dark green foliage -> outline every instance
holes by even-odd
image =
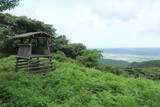
[[[55,30],[52,26],[52,25],[45,24],[42,22],[25,17],[26,16],[21,17],[13,16],[9,14],[2,14],[1,12],[0,17],[0,48],[1,52],[6,53],[15,54],[17,50],[17,45],[19,42],[20,41],[16,41],[5,39],[5,37],[10,36],[14,36],[12,35],[19,34],[29,32],[43,31],[52,35],[54,35],[54,37],[52,41],[50,41],[51,45],[51,51],[53,52],[60,51],[64,52],[67,57],[70,57],[75,59],[78,56],[82,55],[82,50],[86,50],[86,48],[83,44],[79,43],[75,43],[73,44],[69,43],[69,39],[68,41],[65,35],[57,35],[55,34]]]
[[[65,35],[58,35],[60,36],[56,36],[52,41],[52,44],[51,51],[54,52],[58,51],[64,47],[62,46],[69,44],[69,39],[68,41]]]
[[[73,63],[71,62],[76,63],[76,61],[68,57],[66,57],[66,56],[62,51],[58,51],[55,53],[53,53],[53,56],[55,60],[62,62],[70,62]]]
[[[106,59],[100,59],[100,63],[101,62],[104,64],[113,65],[126,66],[130,64],[129,62],[120,60]]]
[[[160,60],[151,60],[153,61],[149,61],[139,62],[134,62],[129,65],[129,66],[134,67],[144,68],[155,67],[160,67]]]
[[[0,58],[6,57],[10,55],[8,54],[0,53]]]
[[[15,41],[11,40],[3,40],[1,41],[0,42],[0,50],[3,54],[7,54],[11,55],[12,54],[16,54],[16,53],[18,49],[17,45],[18,47],[17,43],[18,44],[21,42],[19,40]]]
[[[86,49],[86,48],[83,44],[77,43],[75,43],[73,44],[61,45],[60,50],[60,51],[64,52],[66,56],[74,59],[78,56],[82,55],[84,49],[85,51]]]
[[[94,67],[98,66],[99,62],[98,61],[101,56],[101,53],[102,52],[93,50],[94,51],[88,50],[85,48],[87,47],[80,43],[69,43],[69,39],[68,41],[65,35],[57,35],[55,34],[55,30],[52,26],[36,20],[30,19],[26,17],[21,17],[13,16],[9,14],[0,14],[0,22],[1,20],[0,29],[0,50],[2,54],[16,54],[18,48],[17,46],[20,42],[19,40],[15,40],[5,39],[3,38],[8,36],[6,35],[12,36],[16,34],[25,33],[23,32],[28,32],[43,31],[48,33],[55,36],[54,37],[54,38],[48,42],[51,44],[51,52],[55,53],[56,52],[60,52],[65,54],[60,54],[56,57],[59,58],[56,60],[62,61],[70,58],[74,59],[78,59],[77,60],[78,63],[87,67]],[[62,56],[67,56],[65,57],[64,57]],[[68,58],[66,58],[66,57],[70,57]],[[73,59],[72,62],[74,62]],[[71,61],[70,59],[69,61]],[[2,58],[2,55],[1,56]]]
[[[156,67],[146,68],[142,68],[130,67],[120,66],[106,65],[102,64],[100,65],[96,68],[102,71],[107,72],[108,72],[118,75],[126,77],[142,78],[146,78],[154,80],[160,80],[160,68]]]
[[[12,35],[23,33],[30,32],[43,31],[53,35],[55,34],[55,29],[51,27],[53,26],[51,25],[45,24],[42,22],[25,17],[21,17],[13,16],[9,14],[4,14],[0,13],[0,51],[4,53],[15,54],[17,49],[17,45],[19,42],[20,41],[16,41],[5,39],[7,36],[14,36]]]
[[[14,64],[11,61],[15,58],[13,56],[1,59],[3,60],[1,64],[8,65],[5,63],[12,63],[12,66],[5,69],[5,71],[10,71],[12,72],[2,72],[2,70],[0,67],[0,105],[6,107],[13,107],[11,106],[20,107],[63,107],[121,107],[159,107],[160,105],[159,98],[160,100],[160,86],[159,82],[155,82],[150,80],[144,79],[140,79],[126,78],[103,72],[94,69],[84,68],[86,67],[81,67],[75,64],[66,62],[61,62],[53,61],[56,65],[56,71],[45,75],[37,74],[30,74],[23,72],[14,72],[8,68],[13,68]]]
[[[51,27],[53,26],[52,25],[44,24],[43,22],[31,19],[24,16],[19,17],[10,15],[11,14],[2,14],[1,12],[0,16],[0,20],[1,24],[0,23],[1,33],[0,32],[1,36],[6,35],[13,35],[27,32],[31,32],[42,31],[46,32],[50,34],[54,34],[55,33],[55,29]]]
[[[0,11],[5,11],[3,10],[11,9],[18,5],[19,0],[0,0]]]
[[[78,56],[76,60],[81,64],[82,64],[87,67],[91,67],[95,68],[100,64],[99,61],[99,60],[102,56],[101,51],[95,50],[84,50],[81,56]]]

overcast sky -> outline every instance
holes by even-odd
[[[160,0],[21,0],[20,5],[14,9],[8,12],[14,15],[21,16],[25,16],[42,21],[48,24],[52,24],[57,30],[57,34],[65,34],[69,40],[70,39],[72,43],[81,43],[85,44],[89,48],[113,48],[118,47],[116,48],[125,47],[160,47]]]

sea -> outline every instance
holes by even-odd
[[[160,48],[107,48],[103,49],[98,49],[102,51],[103,57],[105,59],[120,60],[130,62],[139,62],[153,60],[160,60]]]

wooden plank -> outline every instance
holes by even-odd
[[[16,64],[16,66],[27,65],[29,64],[27,63],[18,63],[20,64]]]
[[[51,55],[31,55],[32,58],[39,58],[37,57],[47,58],[51,57]]]
[[[39,66],[37,67],[29,67],[29,70],[41,69],[50,68],[53,66]]]
[[[53,68],[49,68],[47,69],[42,69],[38,70],[30,71],[30,73],[47,73],[48,70],[48,72],[53,71]]]
[[[33,46],[31,45],[33,44],[18,44],[18,46],[29,47]]]
[[[33,63],[34,64],[30,63],[29,66],[41,65],[46,64],[50,64],[50,62],[43,62],[35,63],[37,62]]]
[[[24,65],[22,66],[17,66],[17,68],[28,68],[28,65]]]
[[[23,62],[28,62],[28,59],[24,60],[19,60],[17,61],[18,63]]]
[[[30,61],[49,61],[49,59],[47,58],[43,59],[36,60],[38,59],[33,59]]]
[[[17,70],[28,70],[28,66],[27,68],[18,68],[17,66]]]

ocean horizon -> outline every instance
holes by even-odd
[[[97,49],[102,51],[103,58],[106,59],[120,60],[130,62],[139,62],[153,60],[160,60],[160,48],[106,48],[102,49]]]

